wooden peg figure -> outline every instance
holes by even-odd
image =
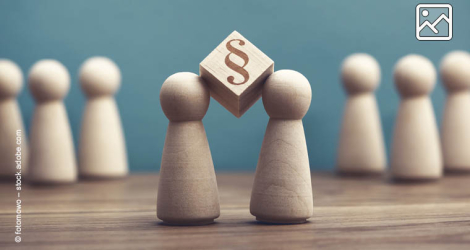
[[[0,160],[0,179],[14,180],[16,172],[21,172],[22,176],[27,175],[28,159],[28,142],[22,119],[21,114],[17,100],[17,96],[21,90],[23,85],[23,75],[20,68],[12,61],[4,59],[0,59]]]
[[[386,168],[386,157],[379,112],[374,92],[380,81],[380,67],[376,60],[370,55],[361,53],[354,54],[345,59],[342,66],[342,78],[343,84],[348,96],[345,106],[338,150],[337,163],[337,169],[339,173],[346,174],[362,175],[379,174],[384,172]]]
[[[274,73],[268,78],[263,87],[262,98],[265,109],[270,118],[267,127],[260,153],[251,197],[250,210],[251,214],[255,216],[256,220],[269,223],[303,223],[313,215],[313,202],[310,169],[306,142],[302,120],[309,108],[311,100],[311,88],[307,79],[300,73],[290,70],[281,70]]]
[[[210,99],[209,91],[201,77],[193,73],[184,72],[174,74],[165,80],[160,92],[160,101],[162,109],[169,121],[162,157],[157,203],[157,217],[165,223],[179,225],[200,225],[212,223],[220,215],[219,199],[215,172],[210,150],[202,120],[206,113],[209,105]]]
[[[434,180],[441,177],[443,166],[440,142],[433,107],[429,95],[435,86],[436,76],[435,68],[430,60],[420,55],[408,55],[399,60],[395,66],[394,75],[394,79],[396,87],[401,97],[401,100],[396,120],[391,151],[391,173],[393,178],[399,180]]]
[[[63,100],[69,90],[70,84],[70,76],[67,70],[60,62],[53,60],[42,60],[34,64],[29,74],[29,88],[36,102],[36,105],[31,125],[30,138],[30,160],[29,177],[30,181],[40,184],[54,184],[75,182],[77,178],[77,170],[75,154],[71,130]]]
[[[118,67],[114,62],[107,58],[103,57],[94,57],[87,60],[82,66],[79,73],[81,86],[83,91],[87,97],[87,102],[83,116],[79,146],[79,170],[80,176],[87,178],[117,178],[126,176],[128,173],[128,166],[124,135],[122,128],[119,112],[114,96],[119,88],[121,80],[121,75]]]
[[[470,53],[463,51],[455,51],[447,54],[441,62],[440,73],[443,84],[447,92],[447,96],[441,129],[442,146],[444,163],[444,170],[456,172],[470,172],[470,89]]]

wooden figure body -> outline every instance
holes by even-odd
[[[395,67],[394,76],[396,88],[401,96],[401,100],[395,124],[391,157],[391,174],[394,179],[409,180],[431,180],[440,178],[442,174],[443,165],[438,131],[431,101],[429,95],[434,87],[436,79],[436,73],[432,64],[427,58],[417,55],[409,55],[399,60]]]
[[[20,172],[23,176],[27,174],[28,162],[28,142],[19,107],[16,97],[21,90],[23,85],[23,75],[20,68],[13,62],[9,60],[0,59],[0,160],[0,179],[14,180],[16,172]]]
[[[374,92],[379,84],[380,78],[380,67],[374,58],[366,54],[355,54],[350,56],[343,62],[342,71],[342,78],[345,89],[348,95],[348,99],[345,106],[338,150],[337,163],[337,172],[347,174],[358,174],[362,175],[383,173],[386,168],[386,156],[379,113]]]
[[[124,134],[122,128],[118,107],[113,96],[120,86],[121,77],[119,69],[115,63],[108,58],[100,57],[94,57],[87,60],[80,69],[80,80],[83,91],[87,97],[87,101],[83,117],[79,146],[79,175],[86,178],[117,178],[126,176],[128,173],[128,165]]]
[[[165,223],[179,225],[199,225],[212,223],[220,214],[218,191],[214,167],[210,150],[202,120],[207,111],[210,100],[209,91],[200,77],[195,74],[185,72],[175,74],[166,79],[161,89],[160,100],[163,111],[170,121],[168,127],[162,157],[158,190],[157,207],[157,217]]]
[[[263,88],[262,97],[264,106],[270,118],[260,152],[250,203],[250,212],[259,221],[271,223],[303,223],[313,215],[313,202],[310,169],[306,142],[302,120],[309,108],[311,100],[311,88],[307,79],[299,73],[291,70],[281,70],[272,74],[267,80]]]
[[[75,154],[72,135],[65,107],[63,103],[63,99],[66,95],[70,86],[70,77],[66,68],[60,62],[53,60],[41,60],[34,65],[30,71],[29,76],[29,88],[36,102],[36,105],[31,125],[30,137],[30,160],[29,177],[30,181],[40,184],[45,184],[68,183],[75,182],[77,178],[77,171]]]
[[[441,64],[440,71],[443,84],[447,91],[447,98],[442,122],[441,131],[442,147],[445,170],[452,171],[470,171],[470,88],[470,54],[463,51],[454,51],[445,56]]]

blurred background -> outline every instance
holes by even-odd
[[[275,69],[293,69],[305,75],[312,85],[312,103],[304,121],[311,169],[330,169],[334,167],[345,95],[340,83],[339,72],[342,60],[351,53],[362,52],[369,53],[377,59],[382,69],[382,82],[376,93],[388,153],[399,99],[393,85],[392,76],[393,66],[400,57],[410,53],[422,54],[432,60],[436,68],[445,53],[454,50],[470,50],[470,1],[445,1],[453,5],[453,39],[449,41],[418,41],[415,37],[415,6],[421,2],[408,0],[392,1],[316,1],[312,0],[282,1],[231,1],[209,0],[202,1],[156,0],[93,0],[71,1],[53,0],[27,1],[1,0],[0,5],[0,58],[7,58],[16,62],[26,75],[33,63],[41,59],[52,58],[60,61],[69,69],[72,79],[71,90],[65,100],[75,141],[77,144],[85,99],[78,84],[78,68],[89,57],[99,55],[109,57],[119,65],[122,73],[122,86],[116,97],[120,110],[126,139],[131,171],[158,171],[168,122],[160,107],[159,90],[165,79],[175,72],[186,71],[197,73],[199,64],[220,42],[234,30],[238,31],[275,61]],[[213,99],[204,121],[216,171],[254,171],[268,119],[260,100],[239,120]],[[24,87],[19,100],[26,126],[29,130],[34,105],[28,89]],[[445,99],[445,93],[439,80],[431,96],[439,124]],[[426,0],[425,3],[443,2]]]

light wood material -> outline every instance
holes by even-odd
[[[216,180],[212,158],[210,150],[202,120],[208,108],[210,100],[209,91],[202,79],[194,73],[183,72],[175,74],[166,79],[160,91],[160,100],[163,111],[170,121],[168,127],[161,162],[161,173],[158,192],[157,213],[158,218],[169,224],[200,225],[212,223],[220,214],[219,200]]]
[[[241,117],[261,96],[262,86],[267,77],[274,71],[274,62],[267,56],[238,32],[234,31],[203,60],[200,64],[200,75],[207,83],[211,91],[211,96],[233,114],[237,117]]]
[[[367,54],[353,54],[345,59],[342,66],[342,82],[348,96],[345,106],[341,128],[337,159],[337,171],[341,173],[350,174],[379,174],[385,172],[386,166],[386,157],[379,112],[374,92],[379,85],[380,77],[380,67],[376,60],[371,56]]]
[[[20,172],[24,175],[27,174],[28,162],[28,142],[21,115],[20,109],[16,99],[23,86],[23,75],[20,68],[12,61],[4,59],[0,59],[0,160],[0,178],[11,179],[15,179],[15,173]]]
[[[441,129],[442,147],[445,169],[451,171],[470,171],[470,155],[469,151],[470,147],[470,76],[470,53],[462,51],[455,51],[446,55],[441,63],[440,72],[443,84],[447,91],[447,96]]]
[[[395,67],[394,76],[395,84],[401,97],[401,101],[398,112],[395,125],[391,153],[391,172],[393,177],[397,179],[418,180],[428,180],[437,179],[442,176],[443,165],[440,141],[433,108],[429,95],[434,87],[436,79],[436,73],[433,65],[427,58],[417,55],[409,55],[399,60]]]
[[[88,178],[119,178],[128,175],[127,151],[118,108],[113,95],[116,93],[119,88],[121,79],[120,71],[116,64],[108,58],[100,57],[94,57],[89,59],[81,66],[80,73],[80,81],[82,89],[87,97],[87,100],[83,115],[79,145],[79,172],[80,176]]]
[[[313,204],[308,153],[302,120],[309,108],[311,100],[311,88],[307,79],[299,73],[291,70],[280,70],[270,76],[263,87],[263,104],[270,118],[267,127],[262,145],[256,170],[250,205],[250,212],[260,221],[271,223],[302,223],[312,216],[313,210]]]
[[[28,179],[39,184],[48,184],[69,183],[77,181],[77,169],[75,153],[70,125],[65,107],[63,103],[63,99],[69,90],[70,84],[70,77],[68,71],[60,62],[53,60],[42,60],[35,64],[30,71],[29,76],[29,87],[36,102],[34,113],[31,124],[30,131],[31,142],[30,147],[30,163]]]
[[[254,174],[235,174],[217,173],[221,205],[221,217],[212,225],[183,227],[163,225],[155,216],[155,194],[158,184],[158,176],[154,174],[140,174],[117,180],[98,181],[85,181],[72,185],[46,188],[24,185],[21,195],[23,202],[22,222],[23,226],[22,243],[14,243],[15,205],[17,195],[13,187],[14,183],[0,183],[0,245],[2,249],[34,249],[38,250],[87,249],[115,250],[126,249],[295,249],[364,249],[368,250],[387,249],[433,250],[450,249],[468,249],[470,230],[470,176],[450,175],[436,182],[409,184],[391,184],[380,178],[340,178],[328,173],[313,173],[312,178],[315,207],[308,223],[292,225],[269,225],[255,222],[254,218],[249,212],[249,202]]]

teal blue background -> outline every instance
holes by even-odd
[[[312,103],[304,122],[311,166],[315,169],[329,169],[334,167],[338,136],[345,96],[339,81],[339,68],[342,60],[351,53],[366,52],[376,57],[382,68],[382,82],[376,93],[387,146],[389,150],[394,120],[399,102],[392,80],[392,69],[397,60],[408,53],[418,53],[430,58],[437,67],[444,54],[452,50],[470,50],[470,1],[450,1],[454,9],[454,38],[448,42],[433,42],[417,41],[415,37],[415,7],[420,2],[407,0],[395,1],[313,1],[218,1],[107,1],[103,0],[91,1],[10,1],[0,0],[0,56],[17,62],[26,73],[37,60],[48,58],[59,59],[69,70],[73,79],[71,90],[65,101],[76,143],[79,133],[80,123],[85,100],[77,83],[77,72],[80,65],[86,58],[97,55],[110,57],[120,66],[123,78],[122,87],[116,98],[120,109],[127,142],[130,166],[133,171],[158,171],[168,122],[159,105],[159,90],[164,80],[171,74],[181,71],[197,72],[200,61],[234,30],[238,31],[275,61],[275,69],[294,69],[305,75],[312,85]],[[215,165],[217,171],[254,171],[268,118],[260,100],[243,117],[237,119],[212,99],[211,104],[204,121]],[[25,123],[29,126],[34,106],[29,91],[25,88],[19,97]],[[439,81],[432,95],[437,118],[441,117],[445,94]]]

